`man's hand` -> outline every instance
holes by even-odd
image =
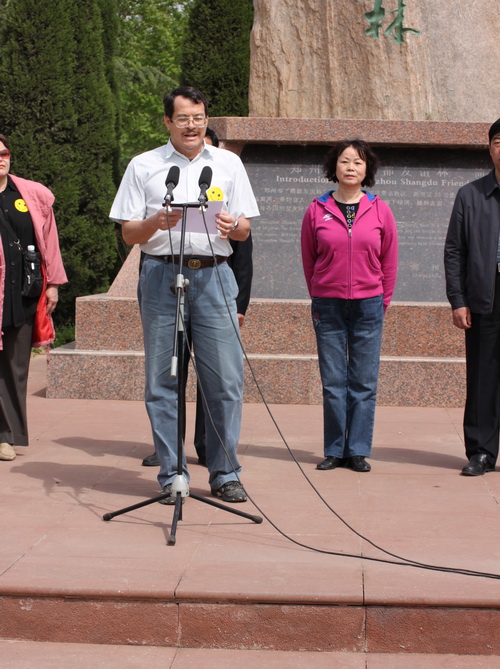
[[[470,328],[472,324],[471,321],[471,313],[469,307],[461,307],[452,311],[453,323],[457,328],[466,330]]]
[[[162,208],[154,214],[146,219],[138,221],[133,220],[129,221],[122,221],[122,235],[124,242],[130,245],[146,243],[158,230],[164,231],[175,226],[182,217],[182,210],[175,208],[169,212],[164,208]]]
[[[245,241],[248,237],[250,233],[250,221],[242,216],[237,219],[235,219],[229,212],[221,211],[216,218],[217,228],[220,234],[221,239],[229,238],[235,241]],[[234,228],[237,220],[239,222],[235,230]]]
[[[166,208],[161,208],[153,217],[158,230],[166,230],[169,228],[175,227],[182,218],[182,209],[175,208],[168,212]]]
[[[216,220],[217,229],[219,230],[221,238],[226,239],[233,229],[236,222],[236,220],[229,212],[221,211],[217,217]]]

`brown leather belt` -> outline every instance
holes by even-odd
[[[221,256],[209,257],[211,256],[201,257],[183,257],[183,265],[191,269],[198,269],[203,268],[212,267],[216,264],[218,265],[226,261],[228,257]],[[179,264],[180,260],[180,256],[164,256],[164,260],[167,262],[172,262],[173,259],[174,264]]]

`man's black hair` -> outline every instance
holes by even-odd
[[[163,100],[165,116],[171,120],[174,112],[174,102],[176,97],[181,96],[190,100],[196,104],[203,103],[206,116],[208,113],[208,104],[204,95],[199,91],[193,87],[189,86],[180,86],[164,96]]]

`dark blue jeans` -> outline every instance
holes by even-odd
[[[357,455],[369,457],[371,453],[384,312],[383,307],[383,295],[371,298],[347,300],[336,298],[312,298],[312,317],[316,335],[320,370],[323,388],[324,430],[324,455],[345,458]]]

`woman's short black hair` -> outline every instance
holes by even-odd
[[[375,183],[375,176],[380,163],[376,155],[370,146],[363,140],[355,138],[356,139],[345,139],[340,141],[331,148],[326,155],[323,167],[323,171],[326,178],[334,183],[338,182],[336,174],[337,161],[339,157],[348,147],[352,147],[357,151],[359,155],[366,163],[366,175],[361,185],[369,187],[373,187]]]
[[[206,129],[205,137],[210,139],[214,147],[219,147],[219,141],[218,137],[216,133],[212,128],[208,127]]]
[[[6,149],[10,150],[10,143],[7,137],[4,135],[0,133],[0,142],[2,142],[6,148]]]

